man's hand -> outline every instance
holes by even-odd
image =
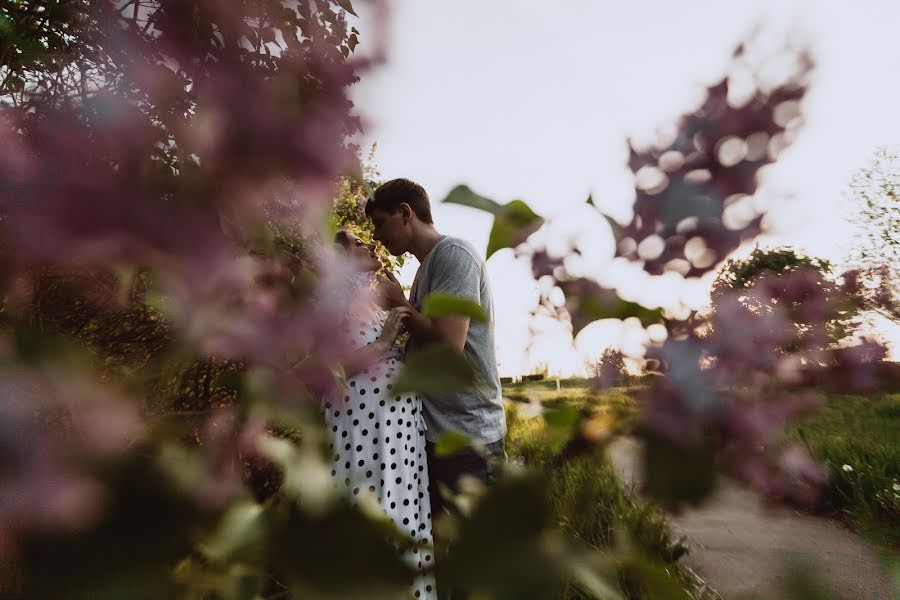
[[[388,309],[399,307],[409,307],[409,302],[405,295],[402,287],[392,272],[386,270],[377,276],[378,289],[381,302],[383,308]]]
[[[468,316],[454,315],[448,315],[432,318],[426,317],[413,307],[406,297],[400,284],[390,270],[378,275],[377,279],[379,295],[382,307],[388,311],[399,307],[410,309],[403,313],[408,328],[412,336],[426,343],[431,342],[439,342],[447,344],[460,351],[464,350],[470,320]]]

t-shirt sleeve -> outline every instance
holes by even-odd
[[[465,249],[459,246],[449,246],[442,251],[434,265],[429,294],[439,293],[448,294],[470,300],[480,304],[481,296],[480,291],[482,274],[477,260]]]

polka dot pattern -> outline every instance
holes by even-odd
[[[402,366],[398,348],[383,360],[348,378],[343,393],[323,403],[324,416],[331,435],[332,474],[336,484],[345,487],[351,502],[356,501],[362,491],[369,490],[398,528],[416,541],[418,547],[406,553],[404,558],[411,566],[420,570],[433,569],[431,511],[428,490],[428,477],[425,444],[425,422],[422,414],[420,397],[414,393],[394,394],[392,382]],[[360,320],[350,325],[346,332],[361,348],[378,338],[387,313],[378,310],[373,324]],[[436,598],[434,576],[423,574],[416,577],[410,589],[414,598]]]

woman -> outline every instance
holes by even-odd
[[[431,521],[425,441],[425,425],[419,396],[414,393],[395,394],[392,389],[401,364],[402,350],[396,340],[409,309],[396,308],[388,312],[374,305],[359,313],[349,316],[345,328],[357,350],[345,368],[347,373],[344,389],[327,399],[324,406],[326,422],[331,431],[334,466],[331,474],[348,488],[352,500],[364,493],[371,493],[400,530],[415,540],[418,546],[404,557],[418,570],[431,570],[433,563]],[[339,229],[334,240],[360,269],[350,284],[354,289],[372,285],[381,266],[373,245],[367,244],[349,231]],[[434,579],[432,575],[418,575],[411,590],[415,598],[436,598]]]

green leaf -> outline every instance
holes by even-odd
[[[429,296],[426,300],[423,307],[423,314],[427,317],[435,317],[447,315],[462,315],[467,316],[476,321],[483,322],[487,322],[487,318],[482,308],[478,303],[468,299],[448,294],[436,293]]]
[[[603,287],[590,280],[578,280],[571,282],[564,282],[561,286],[566,296],[568,310],[572,318],[573,336],[589,324],[595,321],[603,319],[618,319],[622,320],[633,317],[638,318],[644,327],[663,321],[662,308],[649,309],[637,303],[623,300],[611,289]]]
[[[282,469],[284,479],[280,492],[286,496],[292,496],[309,514],[321,514],[328,511],[339,497],[339,491],[330,475],[330,465],[324,461],[322,456],[313,450],[310,445],[300,447],[286,439],[267,436],[257,443],[261,453]]]
[[[513,200],[498,210],[495,214],[495,219],[493,227],[490,233],[487,254],[488,258],[498,250],[509,247],[514,247],[524,242],[529,235],[541,227],[545,221],[538,215],[522,200]]]
[[[461,353],[445,345],[431,345],[411,355],[406,365],[399,375],[394,387],[395,393],[413,392],[430,393],[464,390],[473,386],[475,381],[474,373],[471,366],[466,360]]]
[[[616,242],[620,241],[624,234],[625,228],[621,225],[615,220],[609,216],[605,214],[601,213],[601,214],[607,222],[611,228],[613,236]]]
[[[271,572],[283,574],[278,580],[291,590],[284,598],[357,599],[374,600],[405,597],[412,571],[405,566],[395,544],[404,541],[388,520],[369,516],[360,506],[354,507],[345,502],[338,503],[325,513],[310,515],[296,502],[282,500],[273,504],[271,511],[273,525],[268,547],[270,559],[265,568]]]
[[[335,3],[341,8],[347,12],[353,15],[358,17],[357,13],[354,10],[351,4],[350,0],[335,0]]]
[[[212,385],[213,389],[221,389],[233,392],[238,395],[241,391],[243,386],[243,372],[237,369],[228,369],[215,375]]]
[[[18,323],[13,330],[12,341],[15,360],[20,363],[27,365],[36,365],[43,362],[51,362],[62,363],[71,361],[77,363],[81,359],[86,358],[84,349],[79,347],[73,338],[69,338],[55,333],[46,333]]]
[[[203,545],[205,555],[214,562],[221,563],[238,558],[242,560],[258,560],[262,558],[265,548],[265,539],[267,528],[263,507],[252,500],[233,504],[224,515],[221,522],[208,541]]]
[[[644,470],[646,479],[645,488],[647,494],[663,503],[674,504],[685,502],[696,504],[706,498],[715,490],[717,483],[717,475],[714,452],[710,442],[706,441],[694,446],[684,446],[655,435],[649,434],[644,437]]]
[[[502,208],[500,204],[490,199],[475,193],[468,186],[462,185],[458,185],[444,198],[443,203],[458,204],[485,211],[490,213],[495,214]]]
[[[443,202],[457,204],[489,212],[496,217],[490,234],[487,252],[488,259],[494,252],[503,248],[514,247],[525,241],[529,235],[538,229],[545,221],[538,215],[522,200],[513,200],[505,205],[501,205],[493,200],[473,192],[468,186],[460,185],[455,188],[444,198]]]
[[[565,564],[577,583],[594,598],[605,600],[626,600],[617,584],[615,570],[616,563],[609,553],[594,553],[586,555],[569,550],[565,558]]]
[[[440,436],[436,444],[435,449],[437,456],[447,456],[455,454],[467,448],[471,447],[471,442],[468,437],[463,434],[456,431],[448,431]]]
[[[180,597],[172,575],[172,567],[192,550],[198,533],[208,530],[214,523],[215,512],[201,507],[193,495],[198,487],[206,484],[196,477],[190,481],[190,491],[172,483],[165,460],[155,452],[133,453],[111,470],[104,481],[108,495],[106,509],[97,513],[97,522],[82,530],[61,532],[40,539],[39,543],[26,546],[22,564],[29,576],[27,598],[64,598],[74,600],[114,600],[126,598],[139,600]],[[185,452],[189,457],[198,453]]]
[[[586,204],[587,204],[591,206],[596,207],[596,205],[593,199],[592,194],[589,194],[588,199],[587,197]]]
[[[590,313],[596,316],[597,319],[606,318],[613,318],[623,320],[628,318],[635,317],[639,319],[644,327],[662,321],[662,308],[650,309],[636,303],[619,299],[615,305],[610,307],[605,307],[598,305],[593,305],[589,301],[587,308]]]
[[[637,557],[623,560],[624,570],[640,582],[642,587],[646,589],[648,597],[661,600],[691,600],[691,596],[682,586],[665,565],[652,562],[646,559]]]
[[[458,534],[451,552],[446,555],[444,565],[446,569],[448,585],[468,590],[479,590],[482,598],[561,598],[560,582],[567,574],[546,550],[552,544],[548,539],[548,529],[555,525],[547,485],[547,479],[537,474],[528,475],[503,477],[476,504],[470,518],[460,520]]]
[[[544,412],[544,419],[547,424],[551,426],[569,430],[573,430],[579,419],[579,412],[577,408],[569,404],[565,404],[557,408]]]
[[[839,597],[830,591],[828,584],[822,580],[821,573],[817,571],[814,564],[795,558],[790,558],[782,567],[783,578],[782,589],[785,593],[785,597],[795,600],[835,600]]]

